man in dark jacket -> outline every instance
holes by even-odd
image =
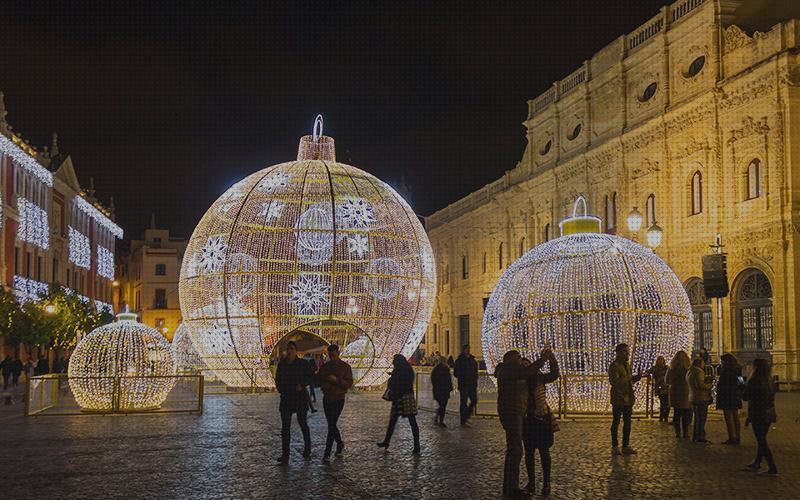
[[[496,367],[495,374],[497,379],[498,395],[497,406],[501,424],[506,434],[506,447],[503,483],[503,494],[512,497],[525,497],[530,496],[519,488],[519,481],[520,465],[523,454],[523,422],[527,412],[528,404],[528,379],[534,376],[543,365],[545,361],[551,359],[551,351],[546,349],[541,352],[540,358],[530,365],[524,366],[519,352],[515,350],[510,351],[505,354],[501,363]]]
[[[330,344],[327,349],[330,356],[330,360],[321,365],[317,374],[317,379],[323,393],[323,407],[328,426],[325,451],[323,460],[327,461],[330,457],[333,441],[337,442],[336,455],[340,455],[345,447],[338,427],[338,420],[344,407],[346,393],[354,384],[351,366],[340,358],[339,346],[335,344]]]
[[[19,379],[23,369],[23,365],[22,361],[18,358],[14,356],[11,367],[12,382],[14,387],[18,386]]]
[[[478,364],[474,357],[470,353],[470,345],[464,345],[462,352],[455,363],[454,374],[458,381],[458,387],[460,395],[460,416],[462,425],[468,425],[468,420],[473,413],[477,405]]]
[[[432,369],[431,376],[432,390],[434,399],[439,405],[436,416],[436,425],[442,427],[446,427],[444,420],[448,401],[453,388],[452,378],[445,358],[438,358],[438,364]]]
[[[7,356],[0,364],[0,370],[2,373],[4,385],[4,390],[6,390],[11,382],[12,365],[13,363],[11,356]]]
[[[291,415],[295,413],[304,438],[304,447],[303,456],[308,458],[311,453],[310,431],[307,422],[307,413],[309,406],[307,387],[314,376],[311,366],[304,360],[297,357],[297,348],[295,342],[291,341],[287,345],[286,356],[279,362],[276,373],[276,387],[280,394],[280,402],[282,449],[282,454],[278,460],[280,464],[288,464],[291,435]]]
[[[611,399],[613,415],[611,428],[612,446],[612,453],[616,455],[623,454],[629,455],[636,454],[635,450],[629,446],[631,427],[632,408],[635,402],[635,396],[633,385],[642,378],[642,374],[632,375],[630,364],[630,352],[627,344],[621,343],[615,347],[615,359],[608,369],[609,383],[611,387]],[[618,429],[621,417],[623,422],[622,452],[618,445]]]
[[[46,375],[49,371],[48,362],[45,357],[40,357],[36,365],[35,372],[36,375]]]

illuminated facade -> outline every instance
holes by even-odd
[[[489,295],[508,265],[531,248],[557,236],[557,222],[566,216],[578,194],[586,196],[591,211],[604,218],[606,232],[644,241],[644,231],[656,222],[663,230],[663,243],[655,251],[674,270],[688,291],[695,321],[695,349],[704,346],[716,357],[720,332],[724,348],[747,361],[759,356],[772,358],[777,376],[796,380],[800,378],[800,352],[797,315],[800,216],[796,210],[800,177],[800,55],[800,22],[786,18],[754,33],[738,9],[742,1],[681,0],[665,8],[634,32],[617,38],[575,71],[529,103],[525,122],[527,145],[519,163],[503,177],[428,217],[427,226],[439,270],[437,302],[424,346],[427,352],[457,353],[460,343],[479,344],[481,322]],[[721,234],[727,258],[731,295],[722,301],[722,332],[717,329],[717,305],[702,294],[701,256],[710,253],[717,233]],[[634,235],[625,222],[635,206],[643,215],[643,229]]]
[[[384,382],[394,354],[412,355],[423,335],[432,310],[435,274],[430,243],[414,212],[391,187],[371,175],[352,166],[336,162],[333,138],[320,135],[302,137],[297,160],[269,167],[251,175],[231,187],[207,211],[191,237],[182,266],[180,292],[184,322],[201,357],[211,370],[229,386],[274,386],[268,366],[279,354],[281,343],[292,336],[318,339],[320,345],[334,342],[342,346],[342,357],[352,365],[356,386],[373,386]]]
[[[52,283],[57,283],[76,293],[86,302],[91,302],[98,308],[112,312],[113,280],[113,263],[116,240],[123,238],[123,231],[114,221],[113,199],[107,209],[96,199],[92,182],[88,190],[81,189],[70,156],[60,153],[55,133],[50,147],[38,152],[13,132],[7,122],[4,98],[0,92],[0,192],[2,199],[2,220],[0,252],[0,269],[6,286],[14,290],[19,300],[34,300]]]

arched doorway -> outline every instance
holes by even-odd
[[[745,351],[768,351],[772,349],[774,338],[774,330],[771,283],[765,274],[758,269],[750,268],[741,272],[736,280],[734,305],[737,334],[741,349]]]
[[[710,352],[713,350],[713,323],[710,299],[705,295],[703,281],[699,278],[695,277],[688,280],[685,286],[692,310],[693,316],[694,333],[693,350],[698,351],[703,348]]]

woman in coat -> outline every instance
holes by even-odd
[[[414,370],[403,355],[398,354],[393,357],[393,370],[387,384],[390,399],[392,403],[390,419],[385,438],[382,442],[377,443],[377,447],[388,448],[397,421],[401,416],[407,418],[411,427],[414,441],[413,454],[420,454],[419,429],[416,421],[417,407],[414,392]]]
[[[669,387],[669,401],[670,407],[674,409],[673,418],[673,424],[675,431],[676,437],[688,438],[688,429],[692,419],[692,409],[689,394],[689,386],[686,380],[686,375],[690,366],[690,361],[686,351],[678,351],[673,358],[666,376],[666,382]]]
[[[686,376],[690,391],[690,398],[694,414],[694,424],[692,441],[699,443],[706,443],[705,425],[708,413],[708,407],[711,402],[711,389],[713,380],[713,376],[707,376],[705,370],[705,364],[702,358],[697,358],[692,361],[692,366]]]
[[[742,407],[742,403],[741,394],[743,389],[743,385],[741,377],[741,368],[735,356],[729,353],[725,353],[721,359],[722,363],[718,371],[717,393],[716,408],[723,411],[728,435],[728,440],[722,443],[728,445],[736,445],[740,444],[740,432],[741,426],[739,416],[739,411]]]
[[[653,377],[653,387],[654,395],[658,397],[660,405],[659,412],[659,422],[667,422],[669,415],[669,395],[666,380],[666,373],[668,369],[664,356],[658,356],[655,365],[645,372]]]
[[[758,444],[757,455],[754,461],[746,466],[747,470],[759,471],[762,459],[766,459],[769,467],[765,474],[775,476],[778,472],[771,452],[767,443],[767,434],[772,423],[776,421],[774,393],[770,367],[766,359],[754,359],[752,376],[748,381],[742,398],[748,401],[748,411],[747,422],[751,423]]]
[[[453,389],[452,377],[445,358],[439,358],[438,363],[433,369],[431,374],[431,378],[433,397],[439,406],[436,415],[436,425],[442,427],[446,427],[444,420],[447,404],[451,393]]]

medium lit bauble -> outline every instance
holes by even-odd
[[[650,249],[622,237],[600,233],[600,219],[575,213],[562,223],[562,236],[533,248],[510,266],[493,290],[485,311],[482,327],[482,347],[488,371],[493,372],[507,350],[517,349],[530,360],[536,359],[540,350],[549,345],[555,354],[560,367],[562,388],[561,404],[569,413],[594,413],[610,411],[610,390],[607,371],[615,356],[615,345],[627,342],[631,351],[632,373],[646,370],[654,364],[657,356],[662,355],[669,361],[677,350],[691,350],[693,335],[693,318],[688,297],[679,279],[666,263]],[[644,409],[646,385],[644,380],[636,385],[637,410]],[[556,409],[557,383],[548,387],[552,407]]]
[[[335,160],[334,140],[320,133],[301,138],[297,160],[263,169],[235,184],[216,201],[201,219],[189,242],[181,270],[180,295],[184,323],[202,360],[222,381],[231,386],[274,387],[269,365],[277,359],[290,334],[308,333],[322,345],[335,343],[341,346],[344,359],[352,364],[357,386],[373,386],[384,382],[394,354],[412,355],[422,338],[432,311],[435,289],[435,273],[430,242],[416,215],[399,194],[389,186],[368,173]]]
[[[135,313],[120,313],[116,322],[97,328],[83,338],[77,345],[71,356],[68,371],[70,387],[78,404],[85,410],[100,411],[111,411],[116,390],[118,409],[124,411],[154,409],[161,405],[175,384],[175,363],[170,343],[156,330],[137,322]]]
[[[194,347],[191,340],[188,329],[182,322],[176,330],[173,337],[171,345],[173,352],[177,372],[197,372],[206,367],[201,358]]]

